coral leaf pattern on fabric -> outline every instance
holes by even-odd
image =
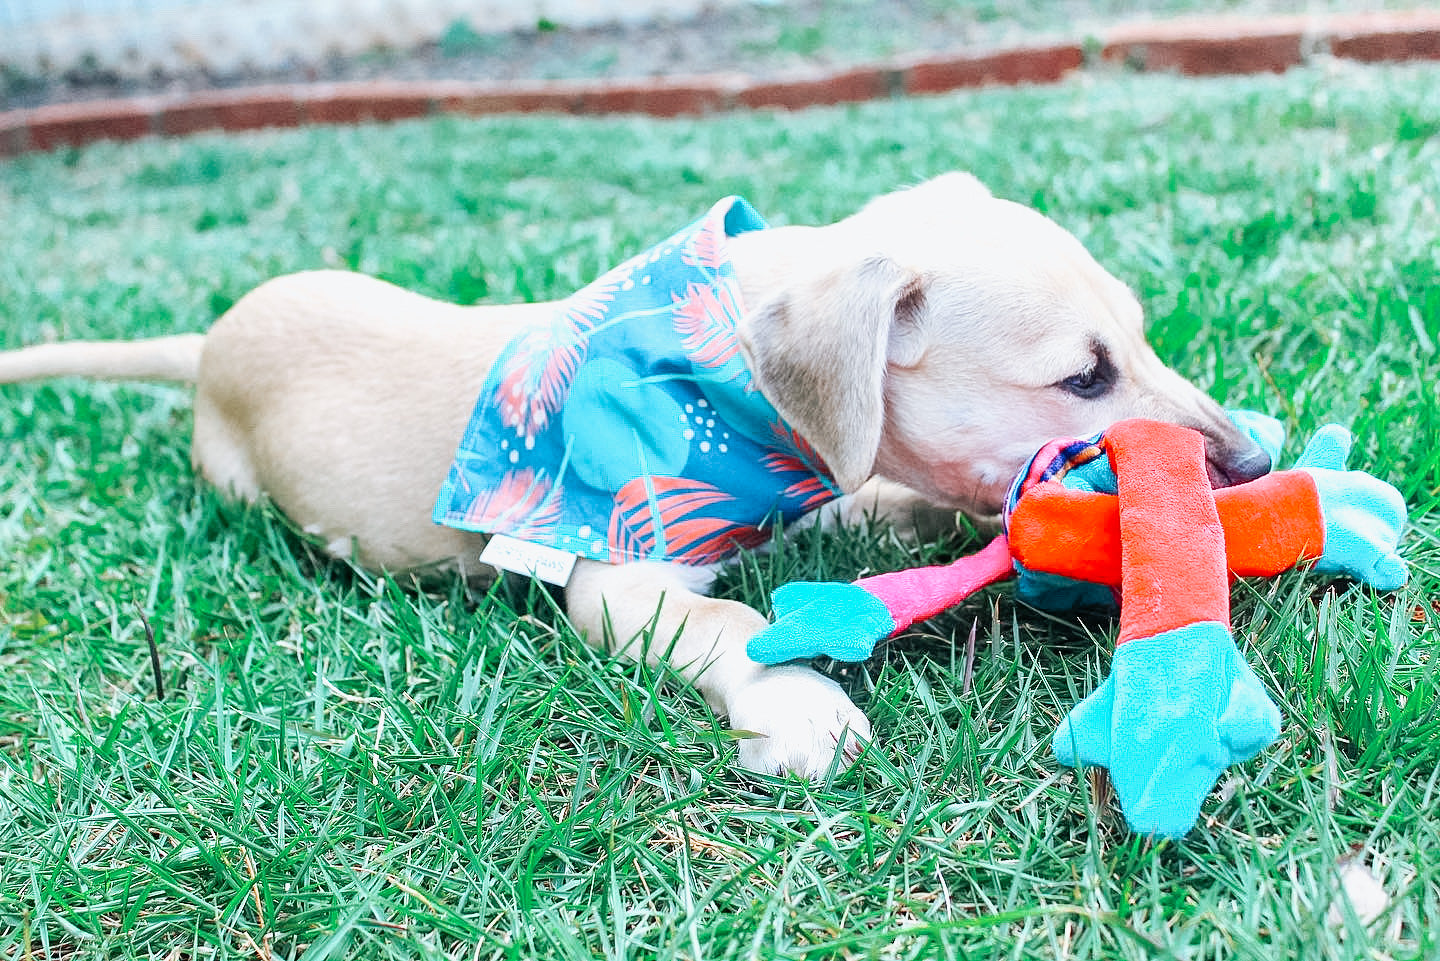
[[[689,355],[694,363],[706,368],[722,368],[740,355],[737,325],[740,315],[738,293],[731,284],[715,286],[690,283],[684,296],[675,296],[675,326]]]
[[[700,230],[686,240],[682,247],[681,262],[688,266],[697,267],[710,272],[720,271],[726,260],[723,246],[724,230]]]
[[[474,500],[466,515],[466,520],[473,524],[510,524],[514,536],[522,539],[543,534],[557,522],[560,515],[561,501],[560,492],[555,490],[550,479],[530,468],[506,473],[498,486],[485,492]]]
[[[604,314],[622,277],[608,276],[588,289],[584,297],[574,298],[548,327],[532,329],[522,334],[497,367],[497,383],[492,402],[499,411],[501,422],[522,440],[531,440],[548,427],[551,417],[562,408],[570,385],[587,352],[586,335]]]
[[[840,492],[823,460],[805,438],[777,416],[769,426],[774,442],[783,449],[767,456],[761,463],[779,479],[783,477],[793,479],[784,489],[783,496],[803,511],[809,511],[839,496]]]
[[[757,527],[708,514],[708,508],[735,501],[734,497],[712,485],[683,478],[649,477],[632,480],[618,491],[610,526],[610,541],[627,557],[663,556],[691,564],[712,563],[723,559],[739,548],[756,546],[764,540],[765,532]]]
[[[796,454],[774,452],[762,458],[762,465],[778,479],[791,477],[798,478],[782,489],[781,496],[785,501],[796,503],[801,511],[809,511],[835,498],[834,485],[824,476],[817,474]]]

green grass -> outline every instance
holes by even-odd
[[[1059,87],[698,120],[494,118],[111,145],[19,158],[0,167],[0,344],[199,329],[262,278],[299,268],[346,265],[463,302],[562,295],[728,192],[742,192],[776,223],[828,221],[895,186],[959,166],[1057,218],[1142,295],[1161,354],[1218,397],[1285,417],[1294,440],[1332,419],[1355,427],[1357,463],[1399,485],[1412,507],[1410,587],[1387,597],[1299,573],[1235,588],[1236,634],[1285,714],[1280,741],[1229,775],[1184,844],[1134,838],[1047,749],[1057,719],[1105,675],[1112,623],[1043,617],[996,590],[890,644],[867,665],[833,670],[869,714],[881,740],[854,769],[819,787],[739,776],[724,725],[674,679],[592,653],[568,629],[550,594],[516,583],[478,594],[455,582],[421,589],[326,562],[270,511],[226,504],[188,471],[189,394],[166,387],[65,382],[0,389],[0,956],[12,957],[899,958],[1436,958],[1440,909],[1440,668],[1435,659],[1440,543],[1440,253],[1440,70],[1333,67],[1264,78],[1205,81],[1089,74]],[[775,554],[743,561],[720,588],[756,604],[787,577],[838,577],[956,555],[979,545],[963,534],[917,551],[878,535],[804,533]],[[1338,860],[1357,846],[1394,899],[1371,928],[1326,926]],[[166,696],[157,698],[145,626],[153,627]],[[963,669],[972,624],[978,637],[972,684]]]

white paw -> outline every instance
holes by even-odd
[[[732,729],[757,734],[739,741],[739,765],[746,769],[772,775],[794,773],[811,780],[819,780],[829,772],[838,752],[840,759],[837,770],[848,768],[871,737],[870,723],[837,684],[807,667],[788,665],[767,669],[729,701],[729,716]]]

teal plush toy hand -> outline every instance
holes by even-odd
[[[876,643],[896,630],[894,619],[881,600],[856,584],[829,582],[797,582],[780,586],[771,595],[776,620],[747,643],[747,654],[751,659],[764,664],[774,664],[824,654],[841,661],[858,662],[870,657]]]
[[[1396,488],[1362,471],[1344,469],[1354,439],[1348,430],[1337,425],[1326,425],[1314,435],[1294,467],[1309,473],[1316,483],[1325,529],[1323,554],[1313,565],[1317,572],[1346,575],[1382,590],[1395,590],[1407,582],[1408,568],[1397,552],[1399,538],[1407,517],[1405,501]]]
[[[1254,672],[1239,653],[1227,628],[1217,622],[1199,622],[1121,644],[1113,657],[1110,676],[1063,720],[1051,744],[1060,765],[1107,767],[1128,825],[1137,833],[1179,839],[1194,825],[1204,800],[1226,767],[1249,759],[1273,741],[1279,730],[1281,716]]]

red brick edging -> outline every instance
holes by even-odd
[[[1087,63],[1097,48],[1100,61],[1148,71],[1174,71],[1188,75],[1281,72],[1319,53],[1365,62],[1440,59],[1440,9],[1400,12],[1259,18],[1207,17],[1120,25],[1100,36],[1098,47],[1079,42],[907,60],[774,80],[729,74],[622,81],[547,82],[509,87],[462,81],[374,82],[260,87],[183,95],[70,103],[0,113],[0,157],[107,139],[181,135],[206,130],[242,131],[260,128],[396,120],[443,113],[480,114],[541,111],[582,114],[635,113],[666,117],[747,108],[798,108],[908,94],[937,93],[965,87],[1056,82]]]

